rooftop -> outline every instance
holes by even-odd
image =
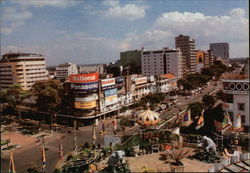
[[[169,79],[173,79],[177,78],[174,74],[168,73],[166,74],[161,75],[161,77]]]
[[[248,76],[244,74],[235,73],[229,74],[228,72],[227,74],[223,74],[221,78],[225,80],[225,79],[228,80],[242,80],[249,79],[249,76]]]
[[[38,56],[42,57],[44,55],[33,53],[26,53],[16,52],[18,53],[12,52],[8,52],[10,53],[7,53],[1,56],[5,59],[6,57],[6,59],[9,58],[26,57],[38,57]]]

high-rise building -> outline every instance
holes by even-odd
[[[225,42],[226,43],[210,43],[210,50],[213,51],[214,56],[218,58],[229,59],[229,44]]]
[[[48,72],[46,69],[45,59],[42,54],[26,53],[21,53],[17,52],[19,53],[8,53],[3,55],[1,60],[0,61],[0,89],[6,89],[11,85],[15,83],[16,83],[20,84],[23,89],[26,90],[30,89],[32,86],[36,81],[47,80],[48,78]]]
[[[119,65],[124,67],[129,66],[130,69],[129,70],[131,74],[141,74],[141,50],[130,50],[132,51],[128,51],[122,52],[120,54],[120,58]]]
[[[178,78],[182,78],[183,76],[183,58],[180,49],[174,49],[164,48],[161,50],[156,50],[142,51],[141,54],[141,59],[142,67],[141,72],[142,70],[142,75],[148,76],[153,75],[157,75],[170,73],[174,74]]]
[[[56,78],[60,80],[67,80],[69,76],[69,75],[74,74],[78,74],[78,70],[77,65],[70,62],[62,64],[59,64],[58,68],[57,66],[56,68]]]
[[[196,72],[197,65],[196,64],[195,46],[195,40],[190,38],[189,36],[180,35],[177,37],[175,37],[175,44],[176,48],[180,48],[182,55],[186,57],[186,69],[184,73],[184,75],[189,74],[187,73],[192,73]]]
[[[213,51],[209,50],[207,50],[209,58],[209,66],[213,65],[214,63],[214,56]]]

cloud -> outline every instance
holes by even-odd
[[[175,42],[174,37],[180,34],[188,35],[196,40],[196,50],[201,48],[204,50],[209,49],[209,43],[216,42],[228,42],[230,45],[230,57],[249,56],[249,44],[248,42],[249,28],[248,24],[249,20],[245,15],[245,11],[242,9],[232,9],[227,15],[221,16],[214,16],[204,15],[203,13],[177,12],[176,11],[164,13],[157,18],[151,27],[148,28],[145,32],[135,31],[127,34],[122,38],[118,39],[94,36],[84,32],[75,32],[63,31],[57,32],[57,37],[50,40],[42,45],[37,44],[31,45],[27,42],[21,45],[10,44],[19,47],[18,51],[25,51],[41,53],[45,55],[47,64],[54,65],[68,61],[79,64],[105,63],[120,59],[120,52],[130,50],[139,49],[144,46],[147,49],[160,49],[163,47],[175,48]],[[20,21],[20,23],[15,22],[15,25],[22,25],[21,21],[25,21],[29,19],[29,15],[25,14],[25,10],[10,9],[6,11],[16,14],[16,11],[23,12],[22,17],[9,17],[8,21]],[[7,47],[7,51],[12,50],[11,47]],[[9,32],[7,27],[5,32]],[[18,49],[12,46],[14,50]],[[115,7],[109,6],[111,8]]]
[[[231,16],[239,17],[243,17],[245,15],[245,11],[243,9],[239,8],[234,8],[236,9],[232,9],[230,12]]]
[[[1,21],[2,26],[1,30],[3,34],[10,34],[15,31],[20,27],[26,23],[24,22],[32,17],[32,12],[28,10],[14,7],[5,7],[7,8],[3,8],[3,10],[1,18],[2,22]]]
[[[22,6],[29,7],[36,7],[40,8],[48,6],[53,7],[63,8],[76,4],[76,2],[71,0],[25,0],[27,1],[23,0],[17,0],[19,1],[15,1],[14,3],[18,3]]]
[[[130,21],[138,19],[146,17],[145,16],[145,7],[143,6],[138,6],[134,4],[128,4],[122,7],[117,5],[118,4],[112,4],[115,6],[113,6],[106,11],[105,10],[105,14],[104,12],[105,17],[113,19],[117,19],[126,20]]]
[[[104,5],[109,6],[116,7],[114,6],[119,6],[119,1],[117,0],[104,0],[103,3]]]
[[[249,19],[245,17],[245,10],[238,8],[230,10],[229,15],[219,16],[207,16],[201,13],[181,12],[176,11],[172,12],[164,13],[157,18],[155,22],[151,28],[144,32],[139,34],[134,33],[130,33],[121,41],[127,44],[128,50],[137,48],[144,47],[148,49],[160,49],[163,47],[175,47],[175,37],[181,34],[188,35],[196,40],[196,48],[209,49],[209,44],[213,42],[228,42],[230,45],[230,53],[232,57],[243,56],[248,56],[249,52],[248,48],[249,44],[248,42],[249,34]]]
[[[183,33],[187,34],[192,35],[197,38],[205,38],[214,39],[218,38],[222,39],[223,38],[227,40],[246,40],[249,34],[248,27],[249,19],[244,17],[244,10],[239,8],[231,10],[231,11],[229,16],[206,16],[201,13],[194,13],[186,12],[182,13],[178,12],[171,12],[162,14],[155,22],[154,28],[162,30],[166,30],[172,33],[178,34],[179,33]]]

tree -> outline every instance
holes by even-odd
[[[21,85],[14,83],[16,84],[13,84],[6,90],[1,91],[1,102],[5,102],[9,104],[7,105],[14,111],[18,111],[18,116],[20,121],[21,120],[21,116],[20,112],[17,108],[17,106],[21,104],[23,101],[25,99],[29,97],[30,97],[30,92],[22,89]]]
[[[33,163],[30,168],[27,169],[27,173],[40,173],[39,168],[39,166]]]
[[[126,127],[129,126],[131,126],[131,123],[128,118],[123,117],[123,119],[122,117],[119,123],[121,126],[123,131],[123,135],[124,135]]]
[[[210,108],[211,107],[216,103],[215,97],[210,95],[206,95],[202,97],[202,101],[206,107]]]
[[[201,113],[204,108],[204,104],[200,102],[192,102],[194,103],[190,103],[188,107],[191,109],[191,118],[193,119],[198,116],[200,116]]]
[[[31,90],[32,90],[33,94],[37,97],[36,104],[39,111],[43,111],[56,110],[60,104],[61,102],[61,97],[62,87],[59,81],[55,80],[50,80],[46,81],[42,81],[36,82],[33,86]]]
[[[178,89],[179,88],[182,86],[183,87],[184,82],[185,84],[185,80],[183,79],[179,79],[177,82]]]
[[[62,86],[59,80],[49,80],[47,81],[39,81],[35,83],[31,89],[32,92],[35,97],[36,95],[36,105],[38,109],[39,112],[43,111],[44,112],[49,112],[51,115],[51,129],[52,127],[54,113],[59,107],[61,103],[62,91]],[[39,129],[41,126],[41,120],[39,120]]]
[[[212,78],[215,74],[212,68],[203,68],[201,74],[204,75],[209,76],[209,79],[213,79]]]

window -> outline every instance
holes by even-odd
[[[243,103],[238,103],[238,110],[240,111],[244,111],[245,109],[245,104]]]
[[[245,115],[241,115],[241,123],[245,123]]]

